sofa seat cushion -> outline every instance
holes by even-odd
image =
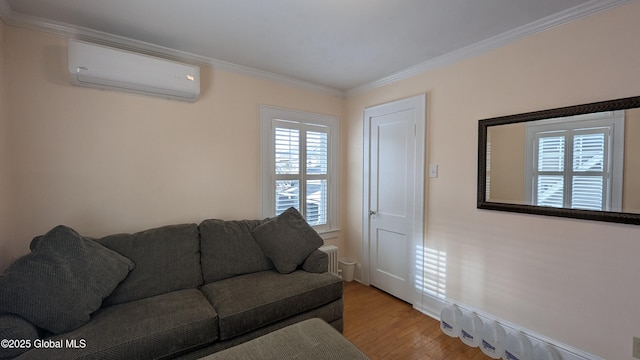
[[[272,270],[239,276],[205,285],[201,289],[216,310],[219,317],[220,339],[225,340],[318,307],[329,303],[342,297],[342,282],[340,278],[330,273],[310,273],[300,270],[287,274],[282,274]]]
[[[179,225],[170,225],[138,232],[133,234],[119,234],[107,236],[97,240],[106,247],[132,260],[136,265],[135,269],[131,271],[125,280],[117,286],[111,295],[104,300],[104,305],[113,305],[184,289],[193,289],[203,284],[200,263],[200,242],[197,224],[181,224]]]
[[[198,289],[187,289],[135,301],[103,308],[94,314],[91,321],[75,331],[50,338],[50,340],[63,340],[76,339],[78,348],[70,351],[68,347],[60,349],[34,349],[21,355],[27,359],[61,358],[68,359],[151,359],[168,358],[208,344],[217,339],[217,313]],[[85,341],[82,349],[81,338]]]
[[[0,277],[0,313],[11,313],[19,315],[38,327],[56,334],[64,333],[76,329],[89,321],[92,313],[100,308],[103,301],[127,275],[135,265],[131,260],[87,238],[83,237],[71,228],[62,225],[54,228],[42,236],[35,238],[32,243],[32,252],[16,260]]]

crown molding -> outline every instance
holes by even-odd
[[[397,82],[434,69],[445,66],[479,55],[529,36],[584,17],[627,3],[632,0],[592,0],[583,4],[555,14],[484,40],[421,63],[375,81],[355,87],[346,91],[346,97],[355,96],[374,89]]]
[[[215,69],[246,75],[337,96],[353,96],[421,74],[434,69],[452,64],[485,53],[523,38],[584,17],[627,3],[632,0],[591,0],[585,3],[520,27],[437,57],[374,81],[346,90],[346,91],[270,72],[202,56],[132,39],[90,29],[17,13],[11,7],[7,0],[0,0],[0,18],[8,25],[23,27],[57,34],[62,36],[96,43],[104,45],[198,65],[209,66]]]
[[[249,67],[215,59],[154,44],[112,34],[32,16],[21,14],[14,11],[7,0],[0,0],[0,18],[8,25],[20,27],[57,34],[64,37],[76,39],[144,54],[201,66],[207,66],[220,70],[272,81],[305,89],[337,96],[344,97],[346,91],[278,74]]]

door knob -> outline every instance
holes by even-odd
[[[369,213],[370,216],[376,215],[376,211],[370,210]]]

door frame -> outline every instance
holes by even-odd
[[[426,93],[415,96],[365,108],[363,112],[364,131],[363,136],[363,196],[362,219],[362,263],[361,282],[365,285],[370,286],[370,244],[371,238],[369,233],[370,229],[370,170],[371,150],[370,133],[371,117],[384,115],[408,109],[416,109],[415,137],[415,154],[414,191],[415,199],[413,213],[415,222],[412,231],[412,245],[423,244],[424,240],[424,223],[425,201],[424,197],[425,185],[426,129]],[[415,280],[415,269],[410,267],[409,272],[413,284]],[[414,260],[407,263],[412,264]]]

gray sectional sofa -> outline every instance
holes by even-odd
[[[306,319],[320,318],[342,332],[343,307],[341,279],[327,271],[327,255],[317,249],[323,241],[306,223],[295,209],[289,209],[275,219],[230,221],[210,219],[198,224],[171,225],[132,234],[119,234],[96,239],[84,237],[68,227],[59,226],[32,241],[31,253],[17,260],[0,277],[0,339],[7,339],[0,348],[0,358],[37,359],[194,359],[225,349]]]

